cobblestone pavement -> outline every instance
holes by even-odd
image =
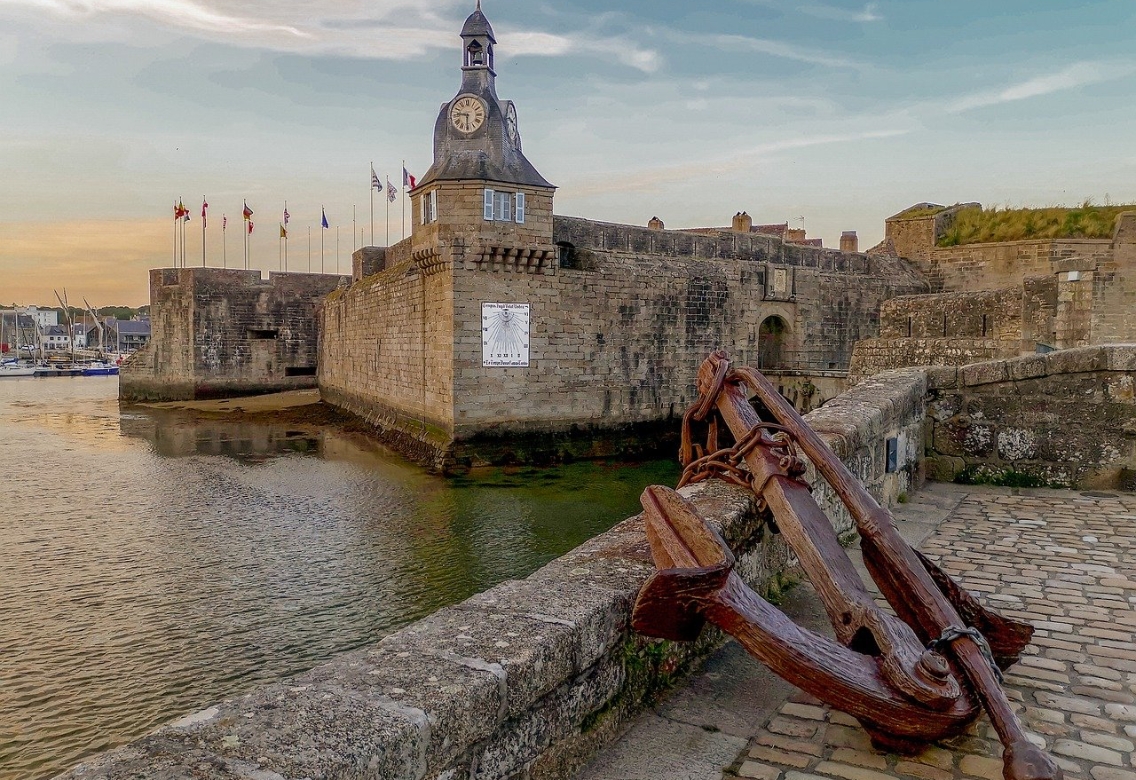
[[[958,496],[958,503],[920,548],[969,589],[1004,614],[1029,620],[1037,631],[1022,660],[1006,674],[1006,688],[1033,739],[1047,748],[1070,780],[1136,780],[1136,496],[1132,493],[1089,495],[1067,491],[990,489],[932,485],[931,494]],[[885,780],[890,777],[923,780],[1001,780],[1001,746],[985,717],[966,734],[910,757],[875,752],[855,720],[799,693],[782,703],[723,776],[773,780]]]

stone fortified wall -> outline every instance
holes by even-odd
[[[693,646],[648,640],[631,632],[629,624],[633,599],[652,568],[641,519],[634,516],[522,580],[507,582],[413,624],[372,645],[337,658],[303,674],[234,697],[179,720],[128,745],[90,759],[61,776],[63,780],[123,780],[140,776],[189,776],[209,780],[243,777],[316,777],[332,780],[379,777],[389,780],[537,780],[571,777],[640,709],[647,695],[675,682],[722,638],[710,630]],[[807,418],[851,469],[886,503],[909,490],[918,473],[926,384],[923,371],[909,369],[872,381],[836,399]],[[787,550],[745,492],[717,482],[684,489],[736,553],[739,574],[760,592],[780,577],[788,562]],[[847,533],[852,525],[842,512],[829,512],[839,532]],[[835,499],[820,485],[814,494],[827,510]],[[889,440],[896,457],[889,466]]]
[[[1081,348],[931,371],[928,410],[928,469],[933,478],[949,481],[963,474],[966,479],[1022,484],[1048,484],[1054,486],[1116,486],[1131,482],[1136,465],[1136,345],[1110,345]]]
[[[1119,214],[1112,240],[1061,240],[1023,241],[940,248],[928,245],[918,261],[939,293],[889,300],[881,306],[881,337],[857,343],[848,378],[853,382],[879,371],[906,365],[962,365],[980,360],[1105,343],[1126,342],[1136,337],[1136,211]],[[906,221],[931,224],[929,216]]]
[[[398,449],[439,468],[480,459],[501,461],[610,454],[614,450],[632,451],[653,437],[638,437],[678,418],[695,396],[693,383],[698,364],[712,348],[727,347],[741,363],[762,364],[761,325],[773,316],[783,323],[777,363],[768,367],[843,371],[856,341],[877,334],[879,303],[896,295],[927,290],[919,276],[903,260],[788,245],[771,237],[725,232],[710,236],[556,217],[553,232],[559,256],[537,267],[467,255],[461,245],[446,247],[446,256],[385,262],[385,269],[331,298],[324,309],[320,386],[326,399],[371,421]],[[529,367],[503,368],[482,366],[482,303],[524,303],[530,306]],[[570,440],[592,442],[573,450]]]
[[[316,312],[324,297],[346,278],[332,275],[271,272],[267,281],[256,271],[203,268],[150,270],[152,340],[123,365],[120,377],[120,398],[127,401],[182,400],[254,394],[315,387],[318,338]]]

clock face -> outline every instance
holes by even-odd
[[[465,133],[472,133],[482,126],[486,117],[486,110],[484,104],[478,97],[467,95],[458,98],[454,103],[451,109],[450,117],[452,125],[459,131]]]
[[[518,135],[517,116],[515,107],[513,103],[509,101],[506,108],[505,121],[506,134],[510,142],[516,146],[518,142]]]

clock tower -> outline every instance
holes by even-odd
[[[414,217],[412,248],[417,256],[449,246],[478,267],[520,261],[525,270],[548,271],[555,258],[552,236],[552,202],[555,189],[524,156],[517,114],[513,101],[501,100],[496,93],[495,47],[497,38],[478,1],[475,11],[468,17],[461,32],[462,48],[461,85],[452,99],[441,106],[434,129],[434,161],[411,194]]]

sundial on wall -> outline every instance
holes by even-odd
[[[482,316],[483,366],[492,367],[528,367],[529,358],[530,305],[518,303],[482,303]]]

